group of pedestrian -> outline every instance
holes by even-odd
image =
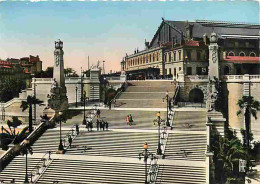
[[[103,120],[102,118],[101,120],[97,119],[96,123],[97,131],[102,130],[104,131],[105,129],[108,130],[108,122]]]
[[[86,129],[87,127],[88,131],[92,131],[93,127],[93,122],[92,121],[88,122],[87,120],[86,125]]]
[[[131,114],[129,115],[127,115],[126,120],[126,124],[130,126],[133,124],[133,119]]]

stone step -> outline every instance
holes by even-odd
[[[206,180],[206,171],[204,167],[200,167],[184,166],[164,165],[160,165],[156,183],[175,184],[175,183],[190,184],[205,184]]]

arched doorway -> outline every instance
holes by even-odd
[[[192,89],[189,93],[189,100],[190,102],[199,103],[203,103],[204,101],[204,96],[203,92],[199,89],[197,88]]]
[[[229,66],[225,66],[224,69],[224,75],[230,75],[230,67]]]

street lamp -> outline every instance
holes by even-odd
[[[83,94],[84,108],[84,115],[82,124],[85,125],[86,123],[86,118],[85,111],[85,107],[86,103],[85,105],[86,99],[86,93],[84,90]]]
[[[157,153],[158,155],[162,155],[161,145],[160,140],[160,130],[161,120],[162,119],[158,118],[158,144]]]
[[[77,94],[78,88],[77,85],[75,89],[76,91],[76,108],[77,106]]]
[[[61,127],[61,117],[62,113],[60,110],[59,114],[60,128],[60,143],[58,149],[59,151],[63,151],[64,149],[62,142],[62,138]]]
[[[145,184],[148,184],[147,177],[147,159],[150,158],[152,160],[156,158],[152,153],[148,151],[148,144],[145,142],[143,146],[144,149],[143,152],[139,153],[139,159],[140,161],[143,155],[145,166]]]
[[[188,56],[185,56],[184,65],[185,73],[184,71],[185,75],[187,75],[187,70],[188,58],[189,60]]]
[[[166,99],[167,107],[166,121],[166,126],[170,126],[168,116],[169,102],[170,100],[169,93],[167,90],[166,95],[163,99],[163,103],[165,98]]]
[[[27,157],[28,153],[33,154],[33,152],[31,146],[29,144],[29,140],[27,139],[24,140],[24,145],[21,151],[21,152],[24,156],[25,153],[26,157],[26,170],[25,179],[24,183],[29,183],[28,174],[28,166],[27,161],[28,163],[28,159]]]
[[[103,74],[105,74],[105,70],[104,65],[105,61],[103,61]]]

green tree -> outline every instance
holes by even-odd
[[[65,78],[66,77],[78,77],[78,75],[77,75],[75,70],[71,68],[68,68],[64,69]]]
[[[247,148],[249,148],[250,142],[250,134],[251,118],[251,114],[256,120],[257,118],[257,111],[260,110],[260,105],[259,101],[253,99],[255,98],[251,96],[243,96],[242,99],[238,100],[238,101],[237,105],[239,106],[239,110],[237,112],[238,117],[245,109],[244,118],[245,116],[245,125],[246,129],[245,136],[246,143],[245,144]]]
[[[235,135],[231,136],[232,137],[231,139],[225,138],[220,135],[214,131],[212,137],[211,143],[212,147],[211,148],[214,153],[213,159],[215,164],[215,174],[217,182],[222,183],[230,183],[234,182],[237,183],[241,182],[241,178],[237,178],[237,169],[238,171],[237,164],[239,159],[244,159],[246,156],[245,152],[242,145],[240,141]]]
[[[22,111],[25,111],[28,107],[29,109],[29,133],[31,133],[33,128],[32,127],[32,105],[35,104],[41,104],[44,102],[38,99],[34,97],[36,96],[28,96],[26,101],[22,101],[20,108],[22,108]]]

